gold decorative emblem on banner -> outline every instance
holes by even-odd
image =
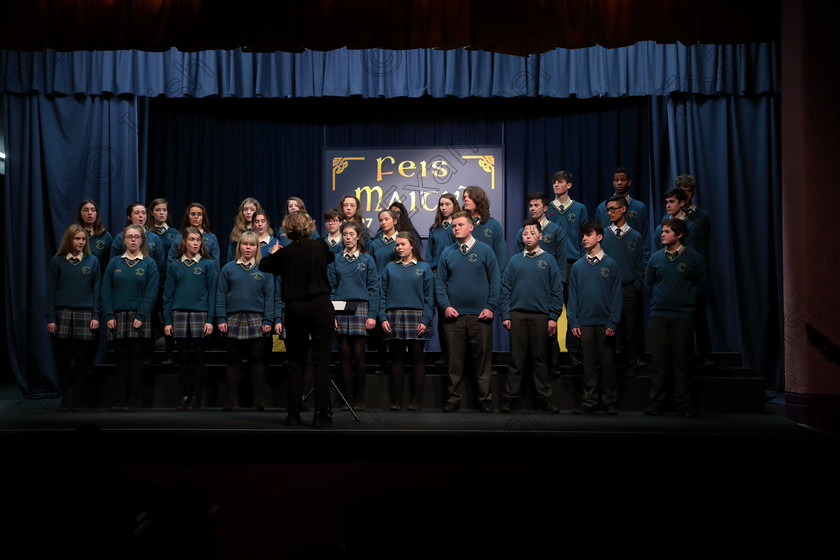
[[[332,190],[335,191],[335,179],[336,175],[340,174],[349,166],[349,161],[354,160],[364,160],[364,157],[334,157],[332,163]]]
[[[464,155],[462,159],[473,159],[477,160],[480,167],[486,172],[491,174],[491,189],[495,189],[495,157],[492,155],[468,156]]]

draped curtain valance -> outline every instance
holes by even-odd
[[[610,50],[599,46],[579,49],[559,49],[527,57],[462,50],[411,49],[406,51],[377,49],[258,53],[248,53],[241,50],[182,52],[173,48],[165,52],[125,51],[67,52],[46,51],[36,52],[1,51],[0,84],[4,92],[76,95],[127,94],[146,97],[234,97],[238,98],[377,97],[573,97],[661,96],[676,92],[689,94],[747,96],[779,92],[777,49],[776,43],[725,45],[640,43]]]

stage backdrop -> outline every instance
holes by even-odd
[[[505,194],[504,189],[504,148],[499,146],[449,146],[401,148],[388,147],[372,148],[325,148],[324,155],[323,201],[326,207],[339,207],[342,197],[352,193],[360,202],[364,221],[371,233],[378,230],[378,213],[398,201],[406,207],[417,231],[425,237],[434,221],[437,204],[441,195],[452,192],[462,205],[462,191],[468,186],[478,186],[484,189],[490,201],[492,214],[500,223],[504,223]]]

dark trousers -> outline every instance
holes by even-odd
[[[685,319],[672,319],[661,317],[651,317],[649,324],[651,364],[651,384],[649,402],[650,407],[662,409],[666,398],[668,377],[673,371],[674,385],[674,399],[678,407],[685,409],[693,407],[691,392],[690,365],[693,331],[693,321]]]
[[[622,311],[618,333],[620,340],[621,355],[625,366],[635,367],[635,365],[642,355],[643,329],[642,292],[630,284],[622,286]]]
[[[444,328],[449,350],[449,360],[448,369],[450,381],[448,401],[458,403],[462,399],[461,390],[464,375],[463,371],[466,353],[470,353],[475,370],[479,401],[492,400],[491,388],[492,332],[492,321],[480,321],[477,315],[462,315],[454,319],[446,319]]]
[[[582,352],[584,389],[582,403],[586,407],[594,407],[600,402],[604,405],[616,403],[617,397],[617,389],[615,373],[615,356],[616,336],[606,336],[606,325],[588,325],[580,327],[581,333],[580,341]],[[597,369],[600,364],[600,373]]]
[[[550,398],[552,394],[548,373],[547,361],[548,347],[556,341],[548,337],[547,332],[549,316],[543,313],[523,312],[513,310],[510,314],[511,325],[510,330],[510,360],[503,398],[513,400],[518,398],[523,372],[530,357],[533,372],[535,387],[539,398]]]
[[[704,295],[697,298],[694,317],[695,325],[696,353],[701,360],[706,360],[710,358],[711,352],[711,345],[710,334],[707,315],[707,308],[709,303],[709,299],[708,295]]]
[[[290,364],[287,411],[290,416],[300,414],[303,378],[309,352],[311,351],[315,407],[316,411],[325,411],[329,409],[330,390],[329,371],[335,322],[334,306],[327,295],[308,300],[287,302],[285,310],[286,345]]]

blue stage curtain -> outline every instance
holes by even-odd
[[[9,150],[6,163],[4,254],[6,293],[6,335],[12,367],[24,395],[34,398],[54,396],[57,387],[50,342],[46,330],[44,298],[48,265],[67,226],[74,222],[78,203],[85,198],[97,199],[109,231],[120,230],[125,221],[125,209],[132,201],[145,200],[144,101],[133,97],[58,97],[5,95],[5,135]]]
[[[654,183],[660,187],[650,195],[658,211],[653,214],[657,221],[665,214],[662,193],[672,186],[676,175],[691,174],[698,180],[694,203],[710,212],[712,221],[712,238],[710,262],[711,297],[710,328],[714,347],[744,354],[749,365],[757,369],[772,388],[784,387],[782,264],[782,203],[779,100],[773,96],[741,98],[694,96],[651,97],[652,154]]]
[[[651,224],[662,217],[661,194],[679,173],[692,173],[699,179],[698,203],[712,212],[718,241],[712,269],[717,271],[713,317],[714,350],[744,352],[747,364],[758,368],[771,387],[781,385],[781,248],[778,214],[780,210],[776,45],[693,46],[641,44],[622,49],[559,50],[527,58],[462,51],[348,51],[265,54],[213,51],[205,53],[21,53],[2,52],[0,82],[4,87],[6,144],[5,237],[7,292],[7,333],[13,368],[25,394],[36,398],[54,392],[55,383],[43,315],[44,274],[62,231],[73,219],[79,199],[97,198],[109,231],[120,230],[128,203],[165,195],[178,222],[188,201],[205,202],[224,253],[236,206],[246,196],[256,196],[270,209],[275,227],[283,216],[282,202],[289,196],[302,196],[315,216],[323,210],[319,190],[323,146],[506,145],[507,231],[509,255],[526,209],[523,197],[528,190],[548,190],[551,173],[562,168],[575,173],[572,196],[592,208],[611,193],[611,172],[620,164],[634,171],[633,194],[649,205]],[[744,239],[750,250],[737,253],[732,239]],[[497,336],[497,349],[505,350],[508,338]],[[257,97],[317,99],[239,99]],[[30,244],[16,243],[23,234]]]
[[[599,46],[577,49],[558,49],[525,57],[479,51],[415,49],[401,51],[378,49],[354,50],[343,48],[325,52],[307,51],[300,53],[247,53],[240,50],[187,52],[171,49],[165,52],[123,51],[69,52],[44,51],[34,52],[2,51],[0,86],[9,93],[101,94],[198,98],[212,96],[246,98],[349,97],[508,97],[614,97],[678,93],[746,95],[778,92],[778,58],[775,44],[705,45],[657,44],[649,41],[610,50]]]

